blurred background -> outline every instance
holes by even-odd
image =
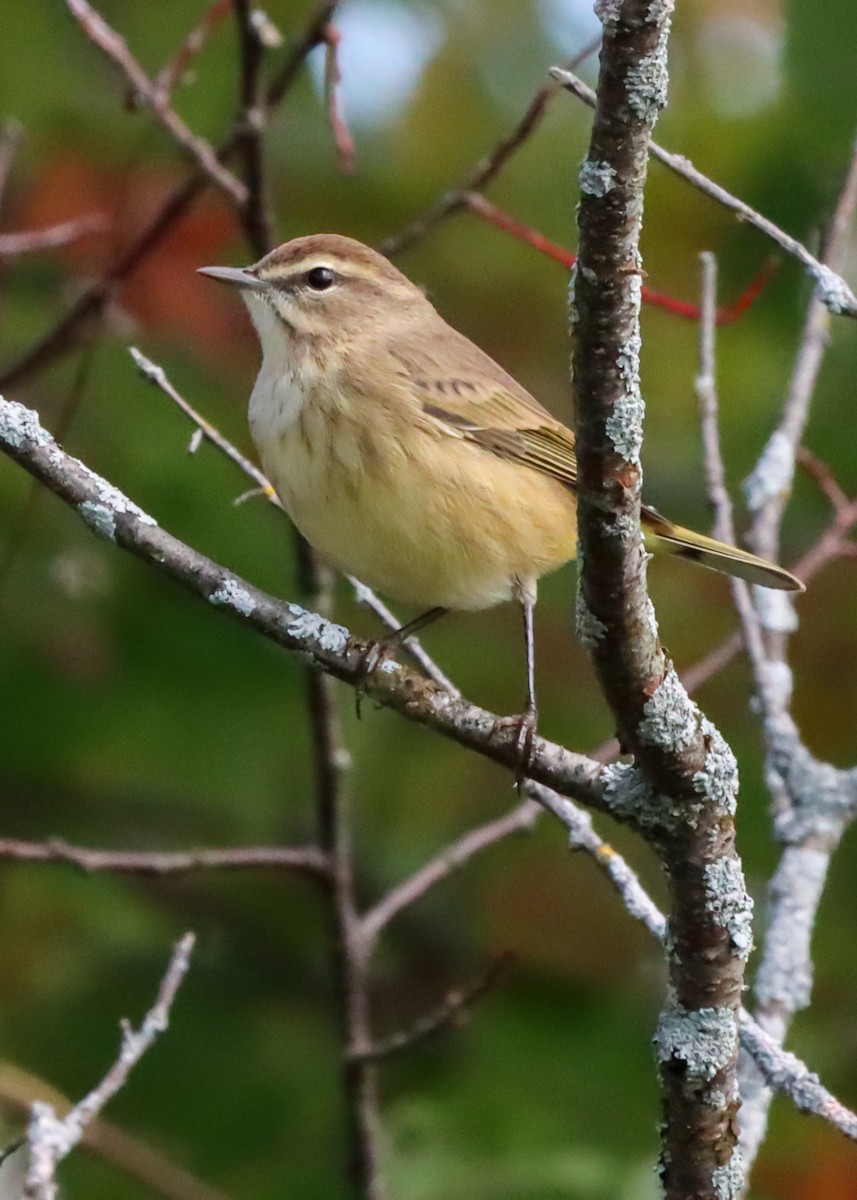
[[[312,777],[299,663],[103,542],[9,462],[0,462],[0,828],[3,836],[139,849],[301,842],[313,835]],[[142,1014],[177,935],[193,927],[200,941],[169,1030],[107,1115],[232,1197],[341,1197],[337,1047],[327,982],[327,926],[311,884],[276,872],[202,873],[160,880],[83,874],[65,866],[3,864],[0,870],[0,1057],[78,1098],[98,1079],[116,1051],[118,1017]],[[403,914],[387,933],[372,982],[378,1034],[405,1025],[502,950],[515,955],[508,983],[482,1001],[470,1022],[382,1071],[385,1167],[395,1200],[653,1198],[658,1102],[650,1040],[664,982],[658,954],[588,859],[568,856],[561,830],[545,818],[533,834],[497,845]],[[318,48],[272,123],[268,143],[277,240],[326,229],[378,244],[426,208],[517,123],[553,64],[571,59],[599,32],[585,0],[343,0],[338,18],[344,111],[357,145],[354,175],[341,175],[325,113]],[[210,188],[117,293],[93,341],[7,393],[34,407],[71,452],[108,477],[175,534],[273,593],[295,596],[292,542],[284,517],[259,500],[233,506],[247,481],[210,445],[188,457],[189,422],[132,369],[131,343],[159,361],[185,396],[247,452],[246,402],[257,365],[257,346],[237,297],[193,274],[198,265],[251,260],[229,207]],[[0,363],[10,364],[115,257],[190,169],[148,112],[129,109],[126,84],[56,0],[7,6],[0,56],[0,115],[24,126],[3,199],[3,233],[98,213],[104,229],[56,251],[0,260]],[[848,0],[793,0],[689,0],[679,6],[672,43],[671,99],[657,138],[816,248],[843,178],[857,121],[854,12]],[[338,692],[350,747],[360,896],[368,904],[466,829],[503,813],[516,802],[507,773],[370,705],[358,724],[349,690]],[[492,354],[558,416],[570,421],[565,269],[469,214],[458,214],[397,260],[451,321]],[[787,260],[747,316],[719,333],[719,382],[727,473],[735,499],[781,408],[810,288],[804,273]],[[644,315],[647,499],[682,523],[708,528],[695,397],[695,325],[654,309]],[[812,752],[841,766],[855,761],[857,714],[855,563],[832,563],[799,602],[795,712]],[[815,941],[818,965],[813,1008],[797,1020],[792,1045],[847,1104],[857,1105],[856,845],[852,834],[836,857]],[[650,285],[686,301],[698,298],[700,250],[719,255],[723,303],[733,301],[772,252],[763,238],[653,164],[643,246]],[[557,96],[538,130],[486,194],[557,243],[573,249],[577,166],[586,151],[590,114],[568,95]],[[611,735],[611,722],[572,630],[573,570],[547,581],[536,618],[541,731],[584,751]],[[757,1200],[857,1197],[857,1151],[780,1101],[752,1190]],[[524,692],[517,613],[511,607],[445,619],[424,642],[471,698],[499,712],[516,712]],[[699,699],[734,747],[741,766],[740,848],[762,920],[765,883],[775,862],[746,666],[737,661],[704,687]],[[724,579],[665,560],[649,573],[663,639],[682,670],[736,627]],[[807,443],[853,495],[857,477],[850,418],[857,362],[853,325],[837,321],[820,381]],[[218,24],[174,99],[192,129],[217,143],[237,108],[236,33],[231,16]],[[101,9],[154,76],[205,10],[204,0],[102,0]],[[62,1171],[68,1195],[137,1199],[151,1193],[97,1160],[78,1155]],[[830,516],[814,485],[799,477],[783,536],[785,564],[814,543]],[[665,894],[652,858],[622,830],[601,824],[662,902]],[[301,35],[312,6],[270,0],[266,10],[289,44]],[[340,585],[336,617],[366,636],[377,628]],[[580,71],[594,83],[594,57]]]

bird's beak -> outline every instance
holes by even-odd
[[[269,287],[268,281],[257,278],[249,269],[213,266],[198,268],[198,273],[238,287],[255,290],[263,290]]]

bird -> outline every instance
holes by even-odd
[[[263,358],[249,402],[249,425],[264,470],[298,531],[327,561],[378,592],[425,610],[393,635],[395,645],[450,610],[479,611],[511,599],[519,602],[523,611],[527,667],[527,699],[521,719],[521,754],[529,753],[536,726],[533,614],[539,579],[576,556],[576,474],[575,435],[484,351],[445,321],[422,290],[382,254],[356,240],[337,234],[310,234],[286,242],[249,267],[202,266],[200,273],[238,288],[259,338]],[[672,554],[768,588],[803,591],[803,583],[779,565],[677,525],[645,505],[641,517],[647,549]]]

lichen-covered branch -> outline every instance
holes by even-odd
[[[61,1119],[50,1104],[40,1101],[33,1104],[27,1138],[29,1163],[24,1190],[24,1200],[55,1200],[58,1190],[55,1174],[58,1165],[80,1141],[86,1128],[125,1083],[131,1070],[168,1026],[171,1008],[179,987],[188,969],[190,956],[194,943],[194,934],[186,934],[176,945],[168,967],[161,983],[156,1001],[137,1031],[124,1021],[121,1049],[118,1057],[98,1085]]]
[[[645,579],[645,556],[640,531],[642,400],[639,381],[641,274],[639,240],[651,131],[667,93],[667,42],[672,4],[642,0],[603,0],[597,7],[604,28],[599,85],[589,151],[580,171],[579,252],[572,300],[573,364],[579,460],[580,589],[577,627],[592,656],[624,748],[634,754],[654,795],[644,830],[663,859],[672,895],[668,927],[670,993],[655,1036],[665,1106],[661,1174],[667,1200],[732,1200],[740,1191],[743,1175],[735,1151],[737,1020],[745,962],[751,947],[749,902],[734,845],[734,810],[738,776],[731,750],[687,696],[661,648]]]
[[[35,412],[20,404],[0,398],[0,449],[69,505],[93,532],[135,555],[234,619],[241,621],[330,675],[353,685],[362,680],[365,644],[349,636],[349,631],[294,603],[280,601],[168,534],[154,519],[85,465],[64,452],[41,425]],[[493,714],[455,696],[397,662],[388,661],[369,674],[365,684],[368,695],[419,724],[426,725],[506,766],[516,768],[519,757],[514,729]],[[591,758],[538,737],[529,773],[534,780],[595,808],[616,812],[623,819],[633,819],[636,777],[633,771],[610,768]]]

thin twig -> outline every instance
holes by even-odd
[[[168,1026],[171,1009],[178,989],[189,967],[190,956],[194,943],[194,935],[188,933],[177,943],[159,989],[155,1004],[146,1015],[139,1029],[135,1030],[124,1021],[120,1054],[99,1084],[63,1118],[58,1118],[52,1106],[42,1101],[34,1103],[27,1137],[30,1159],[24,1194],[27,1200],[54,1200],[57,1194],[56,1167],[80,1141],[86,1128],[126,1082],[132,1069]]]
[[[212,0],[201,19],[188,34],[173,57],[155,77],[153,85],[159,96],[168,101],[173,92],[185,76],[191,63],[199,56],[215,26],[227,16],[232,7],[233,0]]]
[[[718,423],[719,404],[716,379],[717,259],[711,252],[703,252],[700,256],[702,267],[702,288],[700,338],[700,365],[695,384],[700,411],[704,465],[707,493],[714,512],[714,536],[728,544],[736,543],[732,501],[726,486]],[[730,578],[730,584],[736,609],[740,618],[744,641],[759,684],[764,658],[761,626],[747,585],[742,579]]]
[[[283,507],[272,484],[259,469],[244,455],[213,425],[200,414],[171,384],[163,368],[148,358],[137,347],[130,347],[129,351],[135,363],[145,377],[168,396],[194,424],[199,432],[223,453],[257,484],[257,489],[238,498],[237,503],[259,492],[275,507],[282,511]],[[354,577],[346,576],[354,590],[357,601],[374,612],[387,627],[394,631],[400,628],[402,622],[373,591]],[[453,696],[460,696],[460,692],[423,648],[418,639],[410,637],[405,644],[405,649],[430,677]]]
[[[415,903],[439,882],[447,878],[478,854],[510,836],[531,830],[542,810],[538,803],[527,799],[503,816],[467,831],[397,886],[392,888],[370,909],[364,913],[360,921],[360,932],[365,954],[370,954],[381,933],[401,911]]]
[[[97,316],[118,285],[128,278],[165,238],[203,192],[210,177],[200,169],[172,192],[144,228],[117,257],[101,278],[85,289],[68,311],[13,363],[0,373],[0,390],[19,383],[50,363],[76,342],[93,318]],[[311,17],[304,33],[291,49],[265,94],[265,108],[269,113],[282,102],[298,75],[309,53],[323,41],[325,27],[337,5],[337,0],[326,0]],[[226,160],[235,153],[240,143],[241,130],[234,130],[216,150],[217,160]]]
[[[354,1061],[375,1063],[398,1055],[452,1028],[460,1027],[469,1017],[475,1003],[504,983],[512,960],[510,953],[495,956],[481,976],[467,986],[451,990],[434,1010],[418,1018],[409,1028],[392,1034],[369,1045],[353,1047],[348,1056]]]
[[[813,295],[808,306],[797,357],[780,419],[745,486],[749,509],[755,514],[749,541],[757,554],[776,558],[785,506],[790,495],[796,456],[807,423],[811,401],[829,339],[830,315],[819,297]],[[841,269],[849,245],[857,201],[857,139],[855,139],[848,171],[836,205],[823,257],[826,269],[832,272]]]
[[[169,1200],[228,1200],[225,1194],[209,1185],[144,1141],[103,1117],[94,1119],[84,1130],[80,1146],[102,1161],[109,1164],[153,1194]],[[59,1116],[64,1117],[73,1107],[69,1099],[43,1078],[5,1061],[0,1066],[0,1113],[16,1125],[26,1125],[34,1100],[47,1100]]]
[[[438,223],[465,207],[468,195],[484,191],[514,155],[528,140],[539,126],[550,104],[561,88],[551,83],[539,89],[515,128],[500,140],[488,154],[482,158],[465,174],[457,185],[445,193],[424,213],[416,218],[400,231],[384,240],[379,247],[380,252],[390,257],[396,256],[427,236]],[[577,54],[570,64],[570,69],[575,69],[596,51],[601,43],[600,35]]]
[[[243,206],[247,197],[246,187],[219,161],[217,153],[205,139],[193,133],[184,121],[171,107],[165,94],[160,91],[135,59],[125,41],[86,0],[65,0],[67,6],[88,38],[96,45],[117,65],[133,88],[138,100],[150,106],[162,126],[195,163],[202,172],[238,204]]]
[[[3,837],[0,841],[0,859],[24,862],[49,862],[72,865],[88,873],[107,873],[161,876],[179,874],[201,869],[219,869],[234,870],[275,868],[304,873],[324,880],[328,873],[328,862],[324,853],[316,847],[289,847],[267,846],[181,851],[114,851],[71,845],[58,838],[41,843]]]
[[[40,229],[0,234],[0,258],[8,258],[58,248],[74,243],[89,234],[103,230],[107,224],[107,218],[100,214],[93,214],[62,222]]]
[[[468,193],[465,198],[466,206],[470,212],[535,249],[568,269],[574,268],[577,256],[548,239],[476,193]],[[773,274],[776,265],[770,260],[748,284],[735,302],[730,305],[717,308],[715,318],[716,325],[731,324],[739,319],[758,297]],[[683,301],[642,283],[642,303],[648,306],[659,307],[677,317],[697,321],[701,318],[700,305]]]
[[[817,295],[832,313],[842,313],[853,317],[857,316],[857,298],[843,278],[832,269],[815,258],[804,245],[745,203],[696,169],[686,157],[669,152],[652,140],[650,144],[651,155],[706,195],[731,211],[742,221],[753,226],[802,264],[815,280]],[[595,93],[581,80],[569,71],[556,67],[549,72],[563,87],[590,107],[595,107]]]
[[[262,257],[271,247],[271,221],[266,206],[263,143],[266,119],[265,109],[260,100],[260,70],[265,49],[254,24],[251,0],[234,0],[240,47],[240,95],[237,128],[242,131],[240,151],[244,162],[244,178],[247,190],[246,202],[241,207],[241,217],[247,237],[257,257]]]
[[[341,84],[342,78],[338,58],[338,49],[342,35],[330,21],[325,30],[325,60],[324,75],[326,104],[329,123],[333,134],[339,169],[342,174],[349,175],[354,173],[356,149],[354,139],[346,123],[343,113]]]

